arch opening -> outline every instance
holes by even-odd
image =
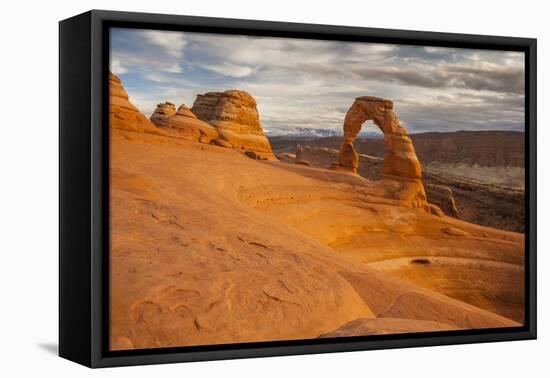
[[[411,140],[406,130],[401,126],[398,118],[393,109],[393,102],[376,97],[369,96],[357,97],[346,115],[344,121],[344,140],[340,148],[339,159],[334,168],[358,173],[359,156],[353,145],[364,123],[370,120],[379,127],[384,136],[384,156],[380,176],[389,178],[406,179],[421,179],[422,171]]]
[[[353,143],[354,148],[359,156],[358,162],[357,173],[361,176],[370,180],[375,181],[379,180],[385,153],[384,135],[380,127],[371,119],[367,119],[362,125],[357,137]]]

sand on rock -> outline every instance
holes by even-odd
[[[519,278],[523,277],[523,235],[478,226],[447,217],[439,218],[386,196],[385,181],[374,182],[343,172],[300,165],[251,159],[235,150],[178,139],[125,130],[111,130],[111,187],[110,318],[110,343],[112,350],[313,338],[337,332],[342,335],[408,332],[416,327],[419,331],[504,327],[518,327],[521,321],[519,289],[500,286],[509,266]],[[467,280],[452,280],[445,276],[457,261],[444,260],[444,256],[463,259],[462,272],[471,272]],[[432,287],[421,279],[431,267],[440,267],[440,279]],[[518,303],[512,320],[496,313],[506,303]],[[489,287],[479,289],[484,299],[467,297],[468,292],[482,282]],[[491,270],[485,269],[485,261],[492,262]]]

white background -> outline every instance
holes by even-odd
[[[550,140],[547,123],[550,22],[544,1],[428,1],[414,0],[357,1],[346,0],[324,1],[275,0],[267,1],[222,0],[170,1],[77,1],[67,2],[10,0],[2,2],[0,80],[2,110],[0,114],[0,223],[0,375],[4,377],[31,376],[48,376],[169,377],[173,376],[276,377],[414,376],[429,377],[534,377],[549,376],[550,338],[547,321],[549,301],[542,298],[547,294],[550,272],[547,262],[550,203],[546,196],[549,178],[545,166],[550,163],[550,151],[545,142]],[[94,370],[84,368],[56,356],[57,332],[58,164],[58,21],[93,8],[135,11],[373,27],[533,37],[538,38],[538,126],[539,152],[538,156],[539,230],[539,341],[530,341],[301,356]]]

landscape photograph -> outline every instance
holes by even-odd
[[[525,56],[521,52],[324,40],[302,39],[122,28],[110,28],[109,67],[109,347],[111,351],[399,334],[403,335],[519,327],[525,323]]]

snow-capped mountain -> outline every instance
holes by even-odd
[[[269,137],[279,137],[322,138],[340,136],[344,135],[343,134],[342,130],[338,130],[318,128],[282,128],[267,128],[264,130],[265,134]],[[380,135],[379,133],[367,132],[361,132],[359,136],[366,136],[375,137]]]

